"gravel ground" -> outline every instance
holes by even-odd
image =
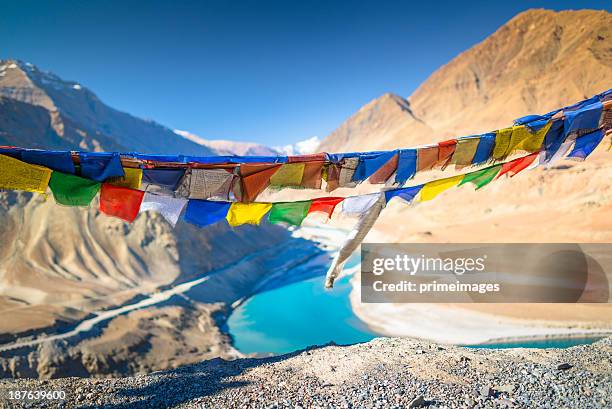
[[[146,375],[112,379],[67,378],[48,380],[0,380],[0,407],[133,408],[179,407],[183,408],[216,407],[325,408],[450,407],[503,408],[507,407],[578,408],[612,408],[612,338],[603,339],[592,345],[560,349],[537,350],[533,349],[489,350],[445,346],[407,339],[379,338],[367,343],[349,346],[328,345],[277,357],[228,361],[216,359],[170,371],[157,372]],[[44,400],[17,401],[8,399],[10,391],[65,391],[66,399],[62,401]]]

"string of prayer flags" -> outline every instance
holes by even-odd
[[[249,224],[258,225],[263,217],[269,212],[272,207],[272,203],[247,203],[233,202],[230,207],[227,213],[226,219],[230,226],[235,227],[244,224]]]
[[[108,179],[107,182],[112,184],[116,186],[124,187],[132,189],[140,189],[142,181],[142,177],[143,173],[142,169],[138,168],[124,168],[124,177],[113,177]]]
[[[176,224],[183,210],[187,203],[187,200],[183,198],[177,198],[151,193],[145,192],[142,202],[140,206],[139,212],[152,211],[159,213],[174,227]]]
[[[463,185],[467,183],[471,183],[475,185],[476,190],[480,189],[485,186],[492,181],[501,169],[502,165],[497,165],[489,167],[483,169],[465,174],[463,178],[459,184],[459,186]]]
[[[38,165],[46,167],[52,170],[74,175],[75,169],[72,159],[71,151],[54,151],[32,150],[28,149],[22,151],[20,159],[21,160],[30,164]]]
[[[421,190],[420,195],[420,202],[428,201],[433,199],[441,193],[459,184],[464,177],[463,175],[460,175],[449,178],[441,179],[429,182],[425,184]]]
[[[268,217],[269,223],[278,223],[283,222],[292,225],[299,226],[307,215],[309,211],[312,201],[301,201],[297,202],[291,202],[273,203]]]
[[[184,216],[185,221],[203,227],[213,224],[221,220],[225,220],[232,203],[226,202],[191,199],[190,199],[187,205]]]
[[[402,185],[408,180],[414,177],[416,173],[417,169],[417,149],[405,149],[399,150],[398,157],[398,162],[396,176],[395,180],[398,184]]]
[[[99,191],[101,186],[100,182],[98,182],[73,175],[54,171],[51,175],[49,186],[57,203],[68,206],[88,206]]]
[[[123,177],[125,174],[121,162],[120,155],[117,153],[79,153],[80,171],[82,176],[99,182],[103,182],[112,177]]]
[[[316,212],[322,212],[327,214],[329,219],[337,205],[345,199],[342,197],[324,197],[322,198],[317,198],[312,200],[309,208],[308,213],[309,214]]]
[[[116,217],[128,222],[133,222],[137,217],[145,192],[143,191],[117,186],[107,183],[103,183],[100,192],[100,210],[107,215]]]
[[[19,190],[45,194],[51,175],[52,171],[48,168],[36,165],[29,164],[9,156],[4,155],[0,155],[0,189],[15,190]]]

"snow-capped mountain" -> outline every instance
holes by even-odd
[[[187,131],[177,129],[173,131],[181,137],[190,141],[214,150],[219,155],[261,156],[280,155],[299,155],[313,153],[316,149],[320,142],[319,137],[313,137],[293,144],[280,147],[271,147],[257,143],[223,140],[208,140]]]

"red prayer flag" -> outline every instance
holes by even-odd
[[[313,199],[310,207],[308,211],[308,214],[318,211],[327,213],[328,217],[332,217],[331,216],[336,206],[345,199],[342,197],[325,197],[321,198]]]
[[[131,223],[135,220],[139,212],[140,206],[145,192],[143,191],[112,185],[107,183],[103,183],[100,193],[100,210],[107,215],[117,217]]]
[[[372,184],[384,184],[392,175],[397,169],[399,155],[395,154],[394,156],[375,172],[369,178],[369,182]]]
[[[507,173],[510,177],[514,176],[532,164],[539,154],[539,152],[537,152],[527,156],[513,160],[502,165],[502,167],[496,179],[503,175]]]
[[[457,141],[454,139],[452,140],[443,141],[438,143],[438,164],[443,170],[450,163],[451,159],[456,148]]]

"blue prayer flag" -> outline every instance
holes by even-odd
[[[359,163],[355,172],[352,180],[358,182],[366,180],[389,161],[393,158],[397,151],[390,151],[386,152],[372,154],[365,154],[360,156]]]
[[[567,135],[572,132],[579,130],[593,130],[599,127],[599,121],[601,116],[603,105],[598,99],[587,105],[580,104],[580,107],[576,110],[564,110],[565,124],[565,134]]]
[[[416,174],[417,160],[417,149],[403,149],[398,151],[398,163],[395,181],[400,184],[404,184],[407,180],[412,178]]]
[[[185,172],[185,169],[143,169],[142,184],[150,184],[158,186],[174,191]]]
[[[187,207],[184,216],[184,218],[187,222],[201,226],[206,226],[215,223],[220,220],[225,220],[230,207],[231,203],[202,200],[192,200],[194,199],[188,201]]]
[[[111,177],[121,177],[125,176],[119,153],[79,153],[81,172],[81,176],[100,182],[102,182]]]
[[[399,197],[407,202],[411,202],[414,198],[417,195],[424,185],[423,184],[419,185],[410,187],[385,191],[385,199],[387,203],[394,197]]]
[[[491,156],[491,153],[495,144],[495,133],[488,133],[480,135],[480,141],[473,159],[471,164],[478,164],[483,163],[489,160]]]
[[[574,147],[572,151],[568,156],[568,158],[576,158],[584,160],[592,153],[603,139],[604,135],[602,130],[598,130],[591,133],[577,138]]]
[[[53,151],[31,150],[24,150],[21,157],[23,161],[32,164],[43,166],[62,173],[73,174],[75,173],[75,169],[71,153],[70,151]]]

